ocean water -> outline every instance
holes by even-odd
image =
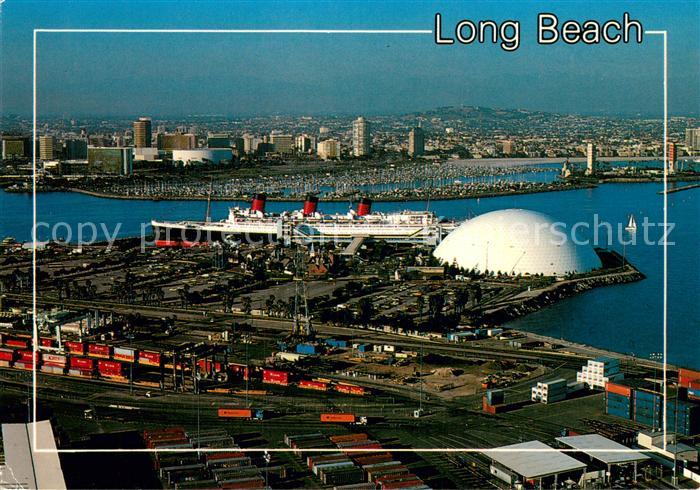
[[[626,257],[648,277],[637,283],[594,289],[513,322],[512,326],[551,336],[588,344],[646,358],[652,353],[662,352],[663,306],[663,246],[643,243],[641,225],[645,219],[652,223],[663,223],[663,196],[657,193],[662,187],[660,183],[638,184],[608,184],[591,189],[478,199],[422,202],[376,202],[373,208],[385,211],[430,209],[442,216],[461,219],[498,209],[521,208],[543,212],[571,227],[578,222],[588,223],[591,238],[596,217],[613,225],[612,243],[608,244],[608,230],[599,227],[599,244],[625,253]],[[669,236],[668,257],[668,344],[669,362],[700,369],[700,188],[668,194],[668,220],[675,225]],[[75,239],[79,223],[95,223],[100,238],[114,233],[121,237],[139,235],[151,219],[203,219],[206,205],[204,201],[146,201],[112,200],[71,193],[47,193],[37,195],[37,221],[49,224],[39,230],[39,239],[47,239],[56,223],[67,223],[56,228],[56,237]],[[23,241],[31,239],[32,196],[0,192],[0,237],[11,236]],[[629,213],[634,214],[640,227],[636,244],[624,246],[619,243],[616,228],[625,226]],[[244,203],[212,202],[212,220],[224,219],[230,206]],[[349,203],[322,203],[320,209],[326,212],[345,212]],[[275,211],[298,209],[301,204],[269,202],[268,209]],[[656,242],[663,236],[660,226],[650,228],[649,237]],[[83,224],[84,238],[91,238],[92,228]],[[68,237],[68,225],[73,235]],[[578,233],[579,239],[587,235]]]

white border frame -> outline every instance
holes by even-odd
[[[356,34],[417,35],[434,34],[432,29],[395,30],[391,29],[209,29],[66,29],[39,28],[33,30],[33,113],[32,146],[33,150],[32,169],[33,226],[32,231],[32,285],[33,353],[36,358],[38,340],[37,317],[36,254],[37,240],[35,232],[37,213],[36,197],[37,103],[37,39],[39,33],[168,33],[194,34],[198,33],[217,34]],[[648,30],[643,33],[649,35],[661,35],[663,39],[663,215],[664,234],[667,230],[668,206],[667,188],[668,167],[667,142],[668,120],[668,86],[667,41],[668,35],[666,30]],[[32,451],[36,453],[147,453],[188,452],[196,451],[204,453],[229,452],[235,448],[164,449],[49,449],[37,448],[37,433],[36,424],[32,424],[33,440]],[[667,290],[668,240],[664,238],[663,249],[663,393],[664,397],[663,412],[663,452],[667,447]],[[580,450],[555,448],[548,449],[528,448],[520,449],[486,448],[386,448],[386,450],[397,453],[407,452],[418,453],[444,452],[459,453],[539,452],[543,453],[560,452],[581,452]],[[253,453],[284,452],[337,452],[337,448],[309,448],[301,450],[282,448],[236,448],[234,450]],[[37,370],[34,362],[32,373],[32,422],[37,420]],[[661,450],[605,449],[589,449],[587,453],[643,453],[656,452]],[[360,453],[377,451],[374,449],[351,449],[347,451]]]

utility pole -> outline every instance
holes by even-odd
[[[293,326],[292,335],[302,337],[309,337],[312,332],[310,320],[310,316],[308,306],[306,282],[304,276],[305,259],[306,255],[301,246],[297,246],[294,259],[294,275],[295,289]],[[301,311],[303,308],[303,315]]]

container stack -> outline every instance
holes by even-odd
[[[623,418],[654,429],[662,429],[664,421],[664,395],[653,386],[646,384],[634,384],[630,382],[607,382],[606,387],[606,414]],[[689,393],[687,400],[682,399],[680,390],[677,393],[669,390],[666,402],[666,430],[683,435],[692,435],[700,433],[700,404],[689,398]]]
[[[531,400],[535,402],[540,402],[546,404],[560,401],[566,399],[568,390],[567,385],[567,381],[562,378],[560,379],[552,380],[544,382],[538,382],[537,385],[531,388]]]
[[[486,391],[486,392],[482,399],[482,408],[485,413],[492,414],[501,413],[506,411],[505,396],[505,392],[500,389],[492,389]]]
[[[633,400],[632,395],[632,389],[626,386],[609,382],[606,385],[606,413],[618,417],[630,420],[632,417]]]
[[[621,379],[623,375],[620,371],[620,367],[619,360],[607,357],[600,357],[593,360],[588,360],[586,365],[577,373],[577,382],[581,382],[593,389],[604,389],[607,382]]]

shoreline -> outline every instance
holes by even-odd
[[[488,192],[465,195],[445,195],[394,197],[369,196],[375,202],[417,202],[429,200],[434,201],[438,200],[442,201],[468,199],[474,199],[554,192],[588,189],[598,187],[593,183],[566,185],[556,188],[538,188],[499,192]],[[69,188],[50,192],[72,192],[105,199],[145,201],[207,201],[209,196],[166,196],[154,197],[130,196],[105,193],[83,189]],[[268,196],[267,202],[303,202],[304,197],[290,197]],[[254,196],[235,197],[211,196],[211,201],[247,201]],[[350,197],[323,197],[323,202],[347,202]]]

